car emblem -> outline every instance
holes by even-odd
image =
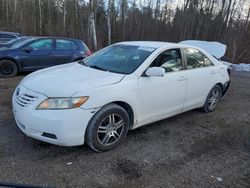
[[[20,88],[17,88],[16,95],[17,96],[19,96],[20,92]]]

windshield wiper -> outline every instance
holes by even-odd
[[[107,70],[96,65],[92,65],[91,67],[91,65],[88,67],[92,68],[104,71],[108,71]]]

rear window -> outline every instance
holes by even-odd
[[[78,49],[77,45],[72,41],[68,40],[63,40],[59,39],[61,40],[56,40],[56,49],[61,50],[73,50]]]

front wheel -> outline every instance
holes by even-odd
[[[202,109],[206,112],[210,112],[214,111],[222,95],[222,91],[220,87],[221,86],[215,85],[209,93],[206,99],[206,101]]]
[[[125,109],[118,105],[114,104],[110,104],[105,106],[100,110],[96,113],[89,123],[89,124],[86,131],[86,141],[89,146],[94,150],[98,152],[108,151],[109,150],[113,149],[119,145],[123,140],[125,138],[128,131],[129,125],[129,117]]]
[[[12,77],[16,75],[18,71],[18,67],[17,66],[13,61],[7,60],[1,60],[0,63],[0,78],[5,78]]]

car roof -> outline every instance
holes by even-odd
[[[80,39],[76,39],[72,38],[63,37],[49,36],[41,36],[39,37],[34,37],[37,39],[49,39],[47,38],[52,39],[63,39],[61,40],[65,39],[63,40],[69,40],[82,41]]]
[[[1,31],[0,32],[2,34],[6,34],[19,35],[20,37],[20,33],[13,32]]]
[[[120,42],[115,44],[133,45],[148,48],[163,48],[161,47],[170,48],[194,48],[202,51],[203,52],[207,52],[205,53],[212,55],[210,56],[216,57],[213,52],[210,51],[206,49],[196,45],[192,45],[177,43],[166,42],[154,41],[123,41],[125,42]]]
[[[154,48],[169,47],[173,46],[173,45],[177,46],[176,45],[180,46],[178,44],[169,42],[152,41],[151,41],[127,41],[123,42],[115,43],[118,44],[133,45],[138,46],[149,47]]]

